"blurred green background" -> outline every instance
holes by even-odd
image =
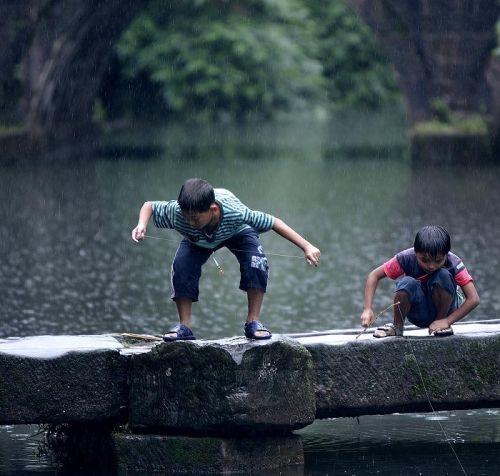
[[[164,2],[155,0],[135,19],[123,35],[101,88],[96,109],[97,118],[110,120],[139,118],[186,119],[192,120],[276,118],[281,114],[311,112],[322,116],[332,109],[352,106],[375,108],[399,100],[400,96],[390,67],[372,33],[359,17],[342,2],[310,2],[303,0],[252,0],[245,2],[210,1],[206,0]]]

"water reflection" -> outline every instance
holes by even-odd
[[[441,412],[434,414],[420,414],[373,416],[365,416],[358,419],[346,418],[317,421],[312,425],[298,432],[304,439],[305,465],[301,467],[292,467],[279,471],[254,473],[260,476],[282,475],[287,476],[312,475],[311,476],[344,474],[362,476],[382,474],[401,475],[462,475],[461,465],[467,474],[478,476],[496,476],[500,461],[500,410],[476,410],[471,411]],[[22,476],[37,474],[62,474],[59,466],[40,450],[42,440],[35,425],[28,426],[0,427],[0,474]],[[82,474],[73,470],[63,474]],[[443,436],[443,427],[450,442]],[[437,424],[436,418],[440,418],[441,426]]]
[[[306,453],[306,474],[312,475],[331,474],[372,475],[378,474],[405,475],[454,475],[463,474],[491,476],[495,474],[500,463],[500,455],[498,451],[500,440],[500,412],[496,410],[477,410],[473,411],[441,412],[435,414],[418,414],[362,417],[358,419],[339,419],[331,421],[317,421],[311,426],[302,431]]]

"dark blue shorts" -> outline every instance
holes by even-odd
[[[457,286],[452,276],[447,269],[442,268],[434,273],[424,284],[414,278],[406,276],[397,281],[395,289],[397,291],[403,290],[408,293],[411,307],[407,317],[410,322],[415,325],[422,328],[428,327],[436,318],[437,311],[432,300],[432,290],[434,285],[439,285],[448,293],[453,296],[453,300],[447,315],[451,314],[458,306]]]
[[[220,244],[216,249],[209,249],[198,246],[186,239],[181,242],[176,252],[171,269],[171,299],[188,298],[194,301],[198,301],[199,293],[199,281],[203,264],[208,260],[213,252],[223,247],[227,247],[236,257],[239,261],[241,278],[239,288],[245,291],[250,288],[260,289],[266,292],[268,281],[268,262],[261,244],[258,233],[254,229],[248,228]]]

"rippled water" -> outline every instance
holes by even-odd
[[[473,411],[439,412],[435,414],[418,414],[379,416],[367,416],[356,419],[341,419],[315,422],[312,426],[302,430],[306,451],[306,463],[305,474],[313,475],[328,474],[368,475],[385,474],[390,475],[458,475],[462,474],[492,476],[498,473],[500,465],[500,410],[475,410]]]
[[[106,151],[91,157],[68,154],[67,160],[52,162],[19,160],[16,164],[0,164],[0,337],[51,334],[92,334],[129,331],[159,334],[177,321],[175,306],[169,299],[169,266],[180,237],[174,232],[149,227],[148,234],[162,239],[149,238],[137,246],[130,239],[130,230],[136,225],[139,208],[145,200],[176,198],[181,183],[190,176],[204,177],[218,187],[229,188],[251,208],[264,210],[281,218],[322,249],[322,264],[316,269],[307,266],[302,259],[277,255],[301,255],[300,250],[271,232],[261,235],[271,265],[271,280],[261,317],[274,333],[291,333],[358,326],[364,281],[368,272],[399,250],[411,246],[416,229],[428,223],[440,223],[451,232],[453,251],[460,255],[474,277],[482,302],[469,319],[499,319],[500,303],[497,282],[500,254],[499,228],[500,179],[499,166],[491,165],[470,169],[462,167],[419,167],[408,163],[404,122],[399,114],[380,116],[344,116],[332,124],[268,125],[240,128],[171,128],[126,131],[122,136],[110,135]],[[308,474],[386,474],[417,474],[421,463],[425,474],[461,474],[453,471],[437,473],[433,469],[454,459],[429,416],[404,415],[347,420],[317,422],[304,431]],[[194,330],[198,338],[214,338],[241,334],[246,311],[245,295],[237,289],[239,273],[236,259],[223,249],[216,254],[226,274],[222,278],[211,260],[203,269],[200,301],[194,308]],[[489,474],[474,459],[499,462],[491,447],[498,444],[499,414],[479,413],[482,417],[462,415],[446,417],[448,423],[459,426],[451,432],[477,474]],[[0,430],[3,460],[0,472],[47,468],[28,457],[32,443],[18,427]],[[391,285],[384,281],[377,295],[376,308],[381,310],[391,302]],[[467,432],[480,420],[493,437],[479,442]],[[122,147],[133,142],[136,146],[135,153]]]

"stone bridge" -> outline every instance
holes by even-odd
[[[115,431],[111,443],[114,449],[126,447],[121,454],[133,454],[133,467],[151,470],[151,452],[165,456],[179,453],[170,447],[172,435],[184,445],[200,444],[203,451],[208,441],[223,445],[218,454],[232,454],[232,460],[241,462],[241,451],[258,451],[255,441],[268,443],[268,464],[291,464],[300,452],[294,430],[307,426],[317,418],[340,417],[387,413],[500,407],[500,320],[455,324],[455,336],[444,338],[428,337],[423,330],[408,327],[403,338],[374,339],[369,332],[359,335],[359,331],[334,331],[304,335],[276,336],[270,341],[253,342],[241,337],[220,340],[161,343],[153,336],[115,335],[93,336],[47,336],[0,339],[0,424],[50,423],[67,424],[81,434],[97,428],[109,439],[110,430],[126,426],[127,432]],[[156,467],[187,469],[170,459],[156,463]],[[289,448],[284,453],[276,454],[276,448]]]
[[[0,87],[7,92],[17,69],[21,76],[24,95],[21,104],[9,106],[17,107],[31,137],[45,137],[53,134],[59,138],[81,134],[90,126],[94,100],[114,47],[121,34],[131,21],[147,4],[149,0],[0,0],[0,38],[3,47],[0,56]],[[498,118],[500,109],[496,106],[497,68],[490,68],[489,83],[486,74],[492,50],[496,44],[495,28],[500,9],[497,0],[449,0],[437,2],[432,0],[346,0],[362,16],[381,41],[394,68],[397,80],[407,100],[410,123],[431,117],[433,100],[440,99],[452,110],[461,114],[482,113],[487,109]],[[4,102],[8,102],[8,95],[4,94]]]

